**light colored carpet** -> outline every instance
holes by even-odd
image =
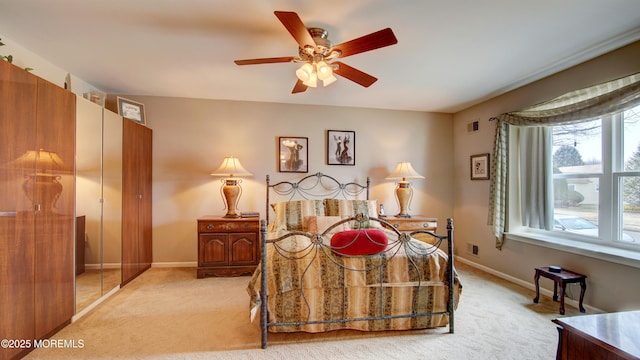
[[[260,349],[260,330],[258,321],[250,324],[246,288],[249,277],[196,279],[195,269],[177,269],[153,268],[143,274],[83,317],[60,331],[53,337],[79,346],[81,340],[82,348],[38,348],[28,355],[28,359],[59,359],[80,358],[105,359],[378,359],[554,359],[557,343],[557,329],[550,320],[558,317],[558,303],[543,295],[539,304],[532,304],[534,292],[462,264],[458,264],[463,290],[456,316],[455,334],[449,334],[446,328],[433,330],[377,332],[337,331],[321,334],[269,334],[269,346],[266,350]],[[567,316],[580,314],[575,308],[567,307]]]

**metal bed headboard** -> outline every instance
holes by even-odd
[[[304,200],[331,198],[358,199],[356,198],[364,193],[368,201],[370,193],[370,177],[366,177],[366,184],[362,184],[355,182],[342,183],[333,177],[319,172],[304,177],[295,181],[281,181],[274,184],[270,184],[270,176],[266,174],[266,208],[265,216],[268,225],[270,210],[271,198],[270,196],[272,192],[282,197],[284,201],[289,201],[297,199]]]

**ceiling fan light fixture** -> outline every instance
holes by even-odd
[[[337,80],[337,79],[332,73],[328,78],[324,79],[323,80],[323,86],[325,87],[331,84]]]
[[[308,80],[304,81],[303,82],[304,85],[308,87],[313,87],[313,88],[317,87],[317,76],[315,72],[312,72]]]
[[[323,81],[330,78],[332,75],[333,77],[333,71],[330,65],[329,65],[324,61],[319,61],[316,66],[317,68],[317,73],[318,79],[323,80]]]
[[[309,63],[305,63],[305,64],[301,66],[297,71],[296,69],[296,75],[298,79],[304,82],[310,81],[312,77],[315,77],[314,72],[314,67]]]

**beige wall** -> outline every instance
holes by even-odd
[[[366,181],[367,176],[371,177],[372,187],[371,197],[384,204],[388,213],[397,212],[394,195],[394,184],[384,179],[393,169],[397,161],[410,160],[418,172],[425,176],[426,180],[413,182],[415,191],[411,213],[439,217],[439,227],[445,229],[445,219],[453,215],[453,196],[451,162],[453,158],[451,115],[403,111],[390,111],[337,107],[288,105],[280,104],[153,97],[132,97],[145,104],[148,126],[153,129],[153,221],[154,263],[174,263],[195,262],[197,258],[197,246],[196,219],[201,215],[224,214],[223,201],[220,196],[220,178],[209,176],[210,172],[218,167],[225,156],[235,155],[254,176],[242,180],[243,193],[239,205],[241,211],[257,210],[265,214],[265,177],[268,173],[273,180],[292,179],[302,174],[277,173],[277,136],[309,137],[309,173],[324,172],[342,180]],[[356,166],[326,165],[326,130],[355,130]]]
[[[505,112],[516,110],[554,97],[566,92],[640,71],[640,41],[631,45],[477,105],[454,115],[454,184],[455,203],[454,218],[463,220],[457,222],[455,239],[459,255],[474,262],[531,283],[535,267],[556,264],[588,275],[585,303],[607,311],[640,308],[640,288],[636,284],[640,276],[640,269],[599,260],[593,258],[519,242],[507,240],[501,252],[496,249],[491,227],[487,225],[489,194],[489,181],[469,181],[469,156],[478,153],[492,152],[495,124],[487,119]],[[480,121],[480,131],[472,134],[467,132],[467,124],[476,120]],[[469,243],[479,245],[479,257],[469,255],[466,250]],[[541,279],[541,285],[551,289],[551,283]]]
[[[35,53],[27,49],[7,38],[0,33],[0,37],[5,45],[0,48],[2,55],[13,55],[13,64],[22,68],[32,68],[31,73],[63,88],[68,74],[71,82],[71,90],[77,95],[82,97],[84,93],[97,90],[96,88],[77,77],[73,74],[69,74],[67,70],[61,68]]]

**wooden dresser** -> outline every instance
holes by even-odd
[[[559,339],[557,355],[557,359],[569,359],[584,360],[609,359],[613,360],[628,359],[640,360],[640,343],[637,338],[640,333],[640,311],[623,312],[576,316],[560,318],[552,321],[558,325]]]
[[[259,229],[259,218],[227,218],[216,216],[205,216],[197,219],[198,235],[198,257],[197,278],[202,278],[208,275],[217,276],[230,276],[249,275],[254,271],[259,261],[260,254],[259,245],[260,234]]]

